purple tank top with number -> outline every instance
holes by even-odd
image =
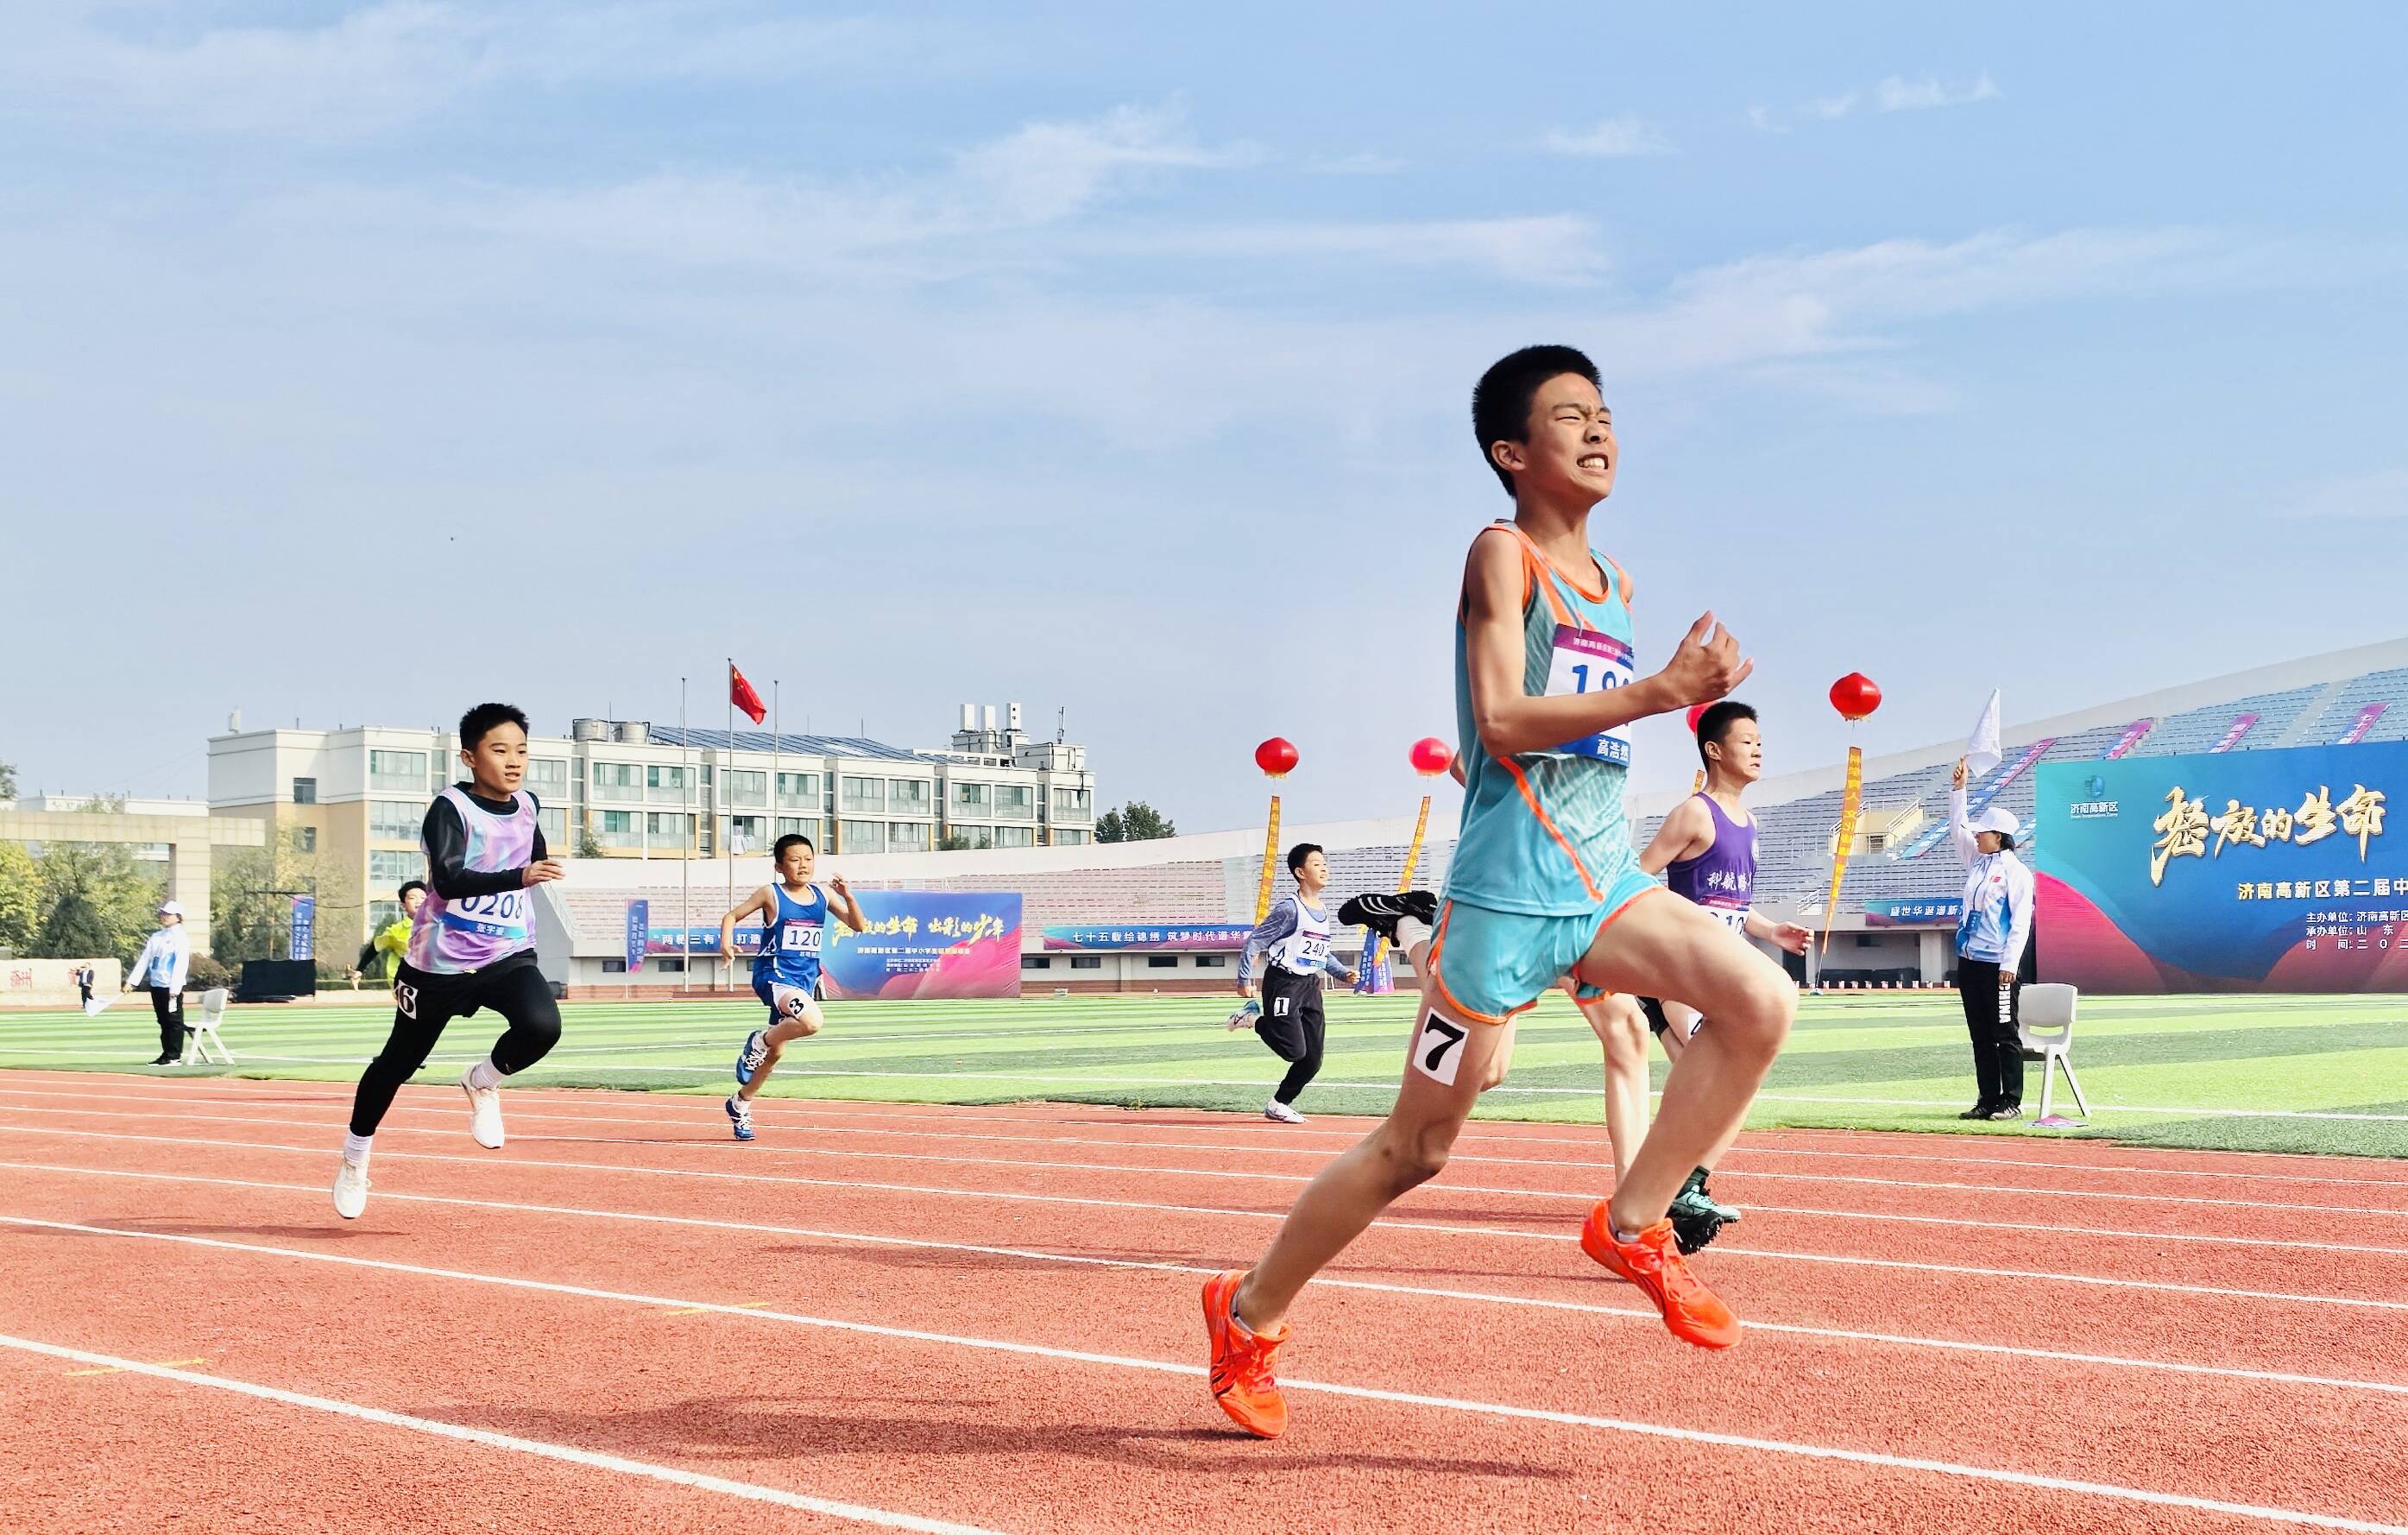
[[[1734,822],[1710,795],[1701,792],[1694,796],[1705,802],[1716,829],[1713,845],[1695,857],[1670,863],[1665,873],[1667,887],[1734,926],[1742,926],[1751,903],[1756,865],[1756,829],[1753,822],[1743,826]]]
[[[430,887],[414,923],[406,958],[413,968],[430,974],[458,974],[480,969],[511,954],[533,948],[530,890],[520,888],[447,901]],[[456,786],[445,788],[441,796],[455,806],[466,831],[463,870],[487,873],[525,867],[532,861],[537,825],[536,805],[523,791],[513,795],[513,811],[505,816],[487,811]]]

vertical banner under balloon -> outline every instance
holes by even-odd
[[[1278,845],[1280,823],[1280,797],[1274,793],[1269,801],[1266,838],[1254,921],[1258,927],[1267,917],[1271,904],[1275,872],[1278,863]]]
[[[1861,808],[1862,772],[1861,748],[1851,745],[1848,753],[1841,821],[1834,854],[1832,879],[1825,913],[1825,925],[1821,945],[1823,954],[1828,957],[1828,945],[1833,921],[1837,913],[1840,890],[1851,852]]]

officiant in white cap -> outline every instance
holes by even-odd
[[[1950,815],[1953,842],[1968,871],[1956,934],[1957,981],[1973,1053],[1979,1095],[1976,1104],[1959,1118],[2006,1121],[2020,1118],[2025,1072],[2018,1029],[2020,974],[2030,935],[2034,897],[2034,878],[2014,851],[2019,822],[2012,812],[1993,804],[1973,817],[1968,817],[1968,763],[1960,758],[1953,778]]]
[[[160,1030],[160,1055],[151,1065],[174,1065],[179,1060],[186,1040],[182,995],[190,967],[190,939],[183,925],[184,911],[179,902],[169,898],[157,908],[160,924],[125,973],[123,986],[129,990],[140,985],[149,991]]]

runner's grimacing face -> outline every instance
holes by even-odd
[[[523,779],[528,756],[528,741],[525,732],[514,723],[506,721],[489,730],[474,748],[463,750],[460,754],[477,786],[494,798],[506,797],[516,791]]]
[[[1760,779],[1762,772],[1762,748],[1760,731],[1756,722],[1742,719],[1736,722],[1727,729],[1721,743],[1724,770],[1743,783],[1752,783]]]
[[[1610,411],[1595,385],[1577,374],[1564,374],[1550,380],[1536,392],[1521,451],[1525,465],[1516,473],[1517,484],[1535,492],[1583,495],[1592,505],[1611,495],[1620,457]]]
[[[779,866],[781,876],[788,885],[800,885],[810,879],[815,864],[814,851],[808,845],[798,844],[788,849],[780,860]]]

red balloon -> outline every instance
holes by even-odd
[[[1298,763],[1299,753],[1294,744],[1283,738],[1274,737],[1260,743],[1254,751],[1254,760],[1258,768],[1268,777],[1277,779],[1293,770]]]
[[[1447,772],[1454,761],[1454,751],[1445,741],[1438,738],[1426,738],[1413,743],[1409,753],[1412,768],[1423,776],[1436,776]]]
[[[1697,732],[1700,719],[1711,704],[1702,703],[1692,706],[1687,711],[1685,717],[1688,728],[1693,735]]]
[[[1834,709],[1844,718],[1852,722],[1860,721],[1874,712],[1882,703],[1882,691],[1870,679],[1858,672],[1853,672],[1837,681],[1831,687],[1829,698]]]

